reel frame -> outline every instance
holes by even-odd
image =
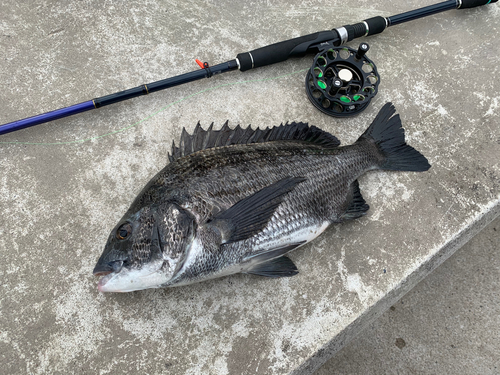
[[[312,65],[306,76],[305,85],[307,95],[312,104],[325,114],[335,117],[348,117],[355,116],[362,112],[369,104],[378,91],[378,86],[381,81],[375,64],[365,55],[369,48],[368,43],[361,43],[357,51],[351,48],[344,46],[335,47],[330,44],[316,55]]]

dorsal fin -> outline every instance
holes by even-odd
[[[233,130],[228,125],[227,121],[220,130],[213,130],[213,122],[206,131],[201,126],[199,121],[191,135],[183,128],[178,148],[173,141],[171,152],[168,156],[170,162],[182,157],[201,150],[217,147],[239,144],[243,144],[260,143],[274,141],[299,140],[313,143],[328,148],[338,147],[341,143],[336,137],[314,126],[310,126],[306,123],[298,122],[287,123],[271,128],[262,129],[258,128],[253,130],[250,125],[245,129],[241,128],[238,124]]]

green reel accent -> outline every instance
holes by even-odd
[[[366,43],[362,43],[364,50],[361,54],[361,45],[358,51],[344,46],[336,47],[328,43],[323,50],[317,54],[306,77],[306,92],[311,103],[322,112],[335,117],[345,117],[357,115],[366,108],[377,93],[380,80],[375,63],[366,57]]]

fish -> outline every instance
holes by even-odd
[[[424,172],[430,168],[429,160],[405,142],[405,131],[392,103],[386,103],[371,124],[355,143],[343,147],[334,135],[306,123],[295,122],[264,129],[238,126],[232,130],[226,122],[220,130],[213,130],[213,124],[205,131],[199,122],[191,135],[183,128],[179,146],[172,144],[172,151],[168,155],[169,162],[141,191],[122,218],[112,230],[103,251],[93,271],[99,277],[98,290],[102,292],[128,292],[150,288],[181,286],[238,273],[242,273],[273,278],[290,277],[298,274],[298,268],[286,254],[312,241],[333,224],[362,217],[370,208],[361,194],[358,178],[368,171],[379,169],[383,170]]]

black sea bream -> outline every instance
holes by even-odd
[[[107,244],[94,270],[94,275],[104,275],[98,283],[99,290],[105,292],[124,292],[150,288],[185,285],[240,272],[270,277],[295,276],[298,272],[296,265],[284,254],[318,237],[330,224],[360,217],[365,214],[369,207],[361,196],[357,178],[369,170],[378,169],[408,171],[425,171],[431,168],[426,158],[410,146],[406,145],[400,119],[391,103],[387,103],[364,134],[352,145],[341,147],[337,138],[319,128],[302,123],[292,123],[264,130],[238,127],[232,130],[225,124],[221,130],[203,130],[198,124],[192,136],[183,130],[179,147],[173,146],[169,164],[148,183],[110,234]]]

